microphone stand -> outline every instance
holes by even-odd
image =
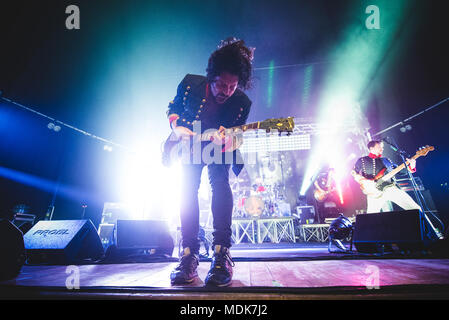
[[[392,125],[391,126],[372,135],[371,137],[374,137],[382,134],[400,125],[403,125],[408,122],[417,117],[446,102],[449,101],[449,97],[446,98],[431,106],[411,116],[404,120]]]
[[[424,198],[412,173],[408,169],[408,165],[406,159],[406,151],[402,150],[395,144],[384,138],[382,141],[386,142],[390,147],[393,150],[399,155],[405,167],[408,177],[412,184],[414,194],[418,204],[421,208],[420,214],[422,222],[421,227],[424,235],[425,232],[424,227],[424,219],[425,219],[435,234],[432,236],[429,229],[427,235],[429,239],[441,239],[442,237],[441,233],[435,228],[426,214],[424,208],[428,208]],[[442,224],[440,220],[432,213],[431,214]],[[428,212],[431,212],[429,209]]]

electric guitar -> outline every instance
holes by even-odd
[[[335,188],[333,188],[327,191],[322,190],[318,189],[317,188],[314,192],[314,196],[317,201],[321,202],[325,200],[328,196],[331,193],[335,191]]]
[[[405,167],[404,163],[396,168],[389,172],[390,173],[385,174],[387,168],[383,168],[372,180],[364,179],[359,182],[361,188],[364,194],[376,198],[382,197],[382,191],[385,186],[390,184],[388,181],[392,178]],[[419,149],[416,153],[411,159],[416,159],[422,156],[426,156],[429,152],[434,150],[434,146],[427,146]],[[358,174],[353,171],[351,173],[355,178]],[[409,165],[409,161],[406,161],[406,164]]]
[[[272,130],[276,130],[280,133],[285,132],[288,134],[293,133],[294,123],[292,116],[287,118],[271,119],[233,127],[225,129],[224,132],[225,136],[236,137],[234,136],[249,130],[264,130],[268,133]],[[175,133],[173,131],[162,145],[162,162],[164,166],[169,167],[173,164],[173,162],[181,157],[182,148],[180,146],[181,139],[176,137]],[[216,131],[208,130],[207,132],[193,136],[190,141],[192,146],[196,142],[211,142]],[[228,151],[233,151],[239,147],[235,142]],[[191,147],[189,151],[193,151]]]
[[[333,171],[328,171],[326,187],[328,190],[326,191],[320,188],[319,189],[318,183],[316,180],[315,185],[314,197],[317,201],[321,202],[325,200],[328,196],[328,195],[332,193],[336,190],[335,186],[332,186],[333,175]]]

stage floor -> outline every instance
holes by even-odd
[[[425,258],[390,258],[386,256],[365,256],[337,253],[329,253],[325,245],[304,245],[260,245],[255,247],[239,245],[231,251],[235,261],[233,282],[230,287],[217,289],[205,287],[203,281],[210,267],[210,262],[203,258],[198,268],[199,278],[193,283],[186,286],[170,286],[169,275],[177,263],[173,260],[165,262],[115,263],[111,264],[105,263],[73,266],[61,265],[25,265],[17,279],[0,282],[0,298],[5,299],[157,299],[176,300],[180,299],[195,300],[249,300],[342,299],[449,299],[449,259]],[[80,281],[75,280],[78,273]]]

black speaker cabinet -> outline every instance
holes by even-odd
[[[155,220],[117,220],[116,231],[117,229],[117,240],[116,238],[117,249],[155,249],[157,251],[171,256],[174,248],[174,243],[169,231],[168,227],[165,221]]]
[[[368,214],[361,214],[356,216],[353,238],[353,242],[357,251],[369,253],[380,252],[388,245],[387,247],[397,246],[400,250],[419,250],[423,249],[433,241],[428,235],[431,230],[419,210],[408,210],[404,211],[387,212]]]
[[[24,235],[24,239],[25,247],[29,262],[34,263],[57,263],[64,264],[77,263],[89,260],[99,260],[104,254],[104,250],[96,229],[90,220],[55,220],[51,221],[40,221]]]
[[[0,281],[15,278],[20,272],[26,258],[24,245],[23,234],[14,224],[7,220],[0,219]]]

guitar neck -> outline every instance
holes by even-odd
[[[225,130],[225,135],[242,132],[244,132],[248,130],[252,130],[259,129],[260,125],[260,122],[255,122],[249,124],[232,127]],[[199,139],[202,141],[211,141],[211,139],[214,135],[216,131],[211,131],[213,132],[208,132],[201,134]]]
[[[405,164],[403,163],[396,168],[391,171],[387,174],[382,177],[381,179],[385,181],[390,179],[392,178],[399,172],[405,168]],[[420,157],[419,155],[416,155],[412,157],[412,159],[416,159]],[[409,164],[408,160],[407,162],[406,161],[407,165]]]

